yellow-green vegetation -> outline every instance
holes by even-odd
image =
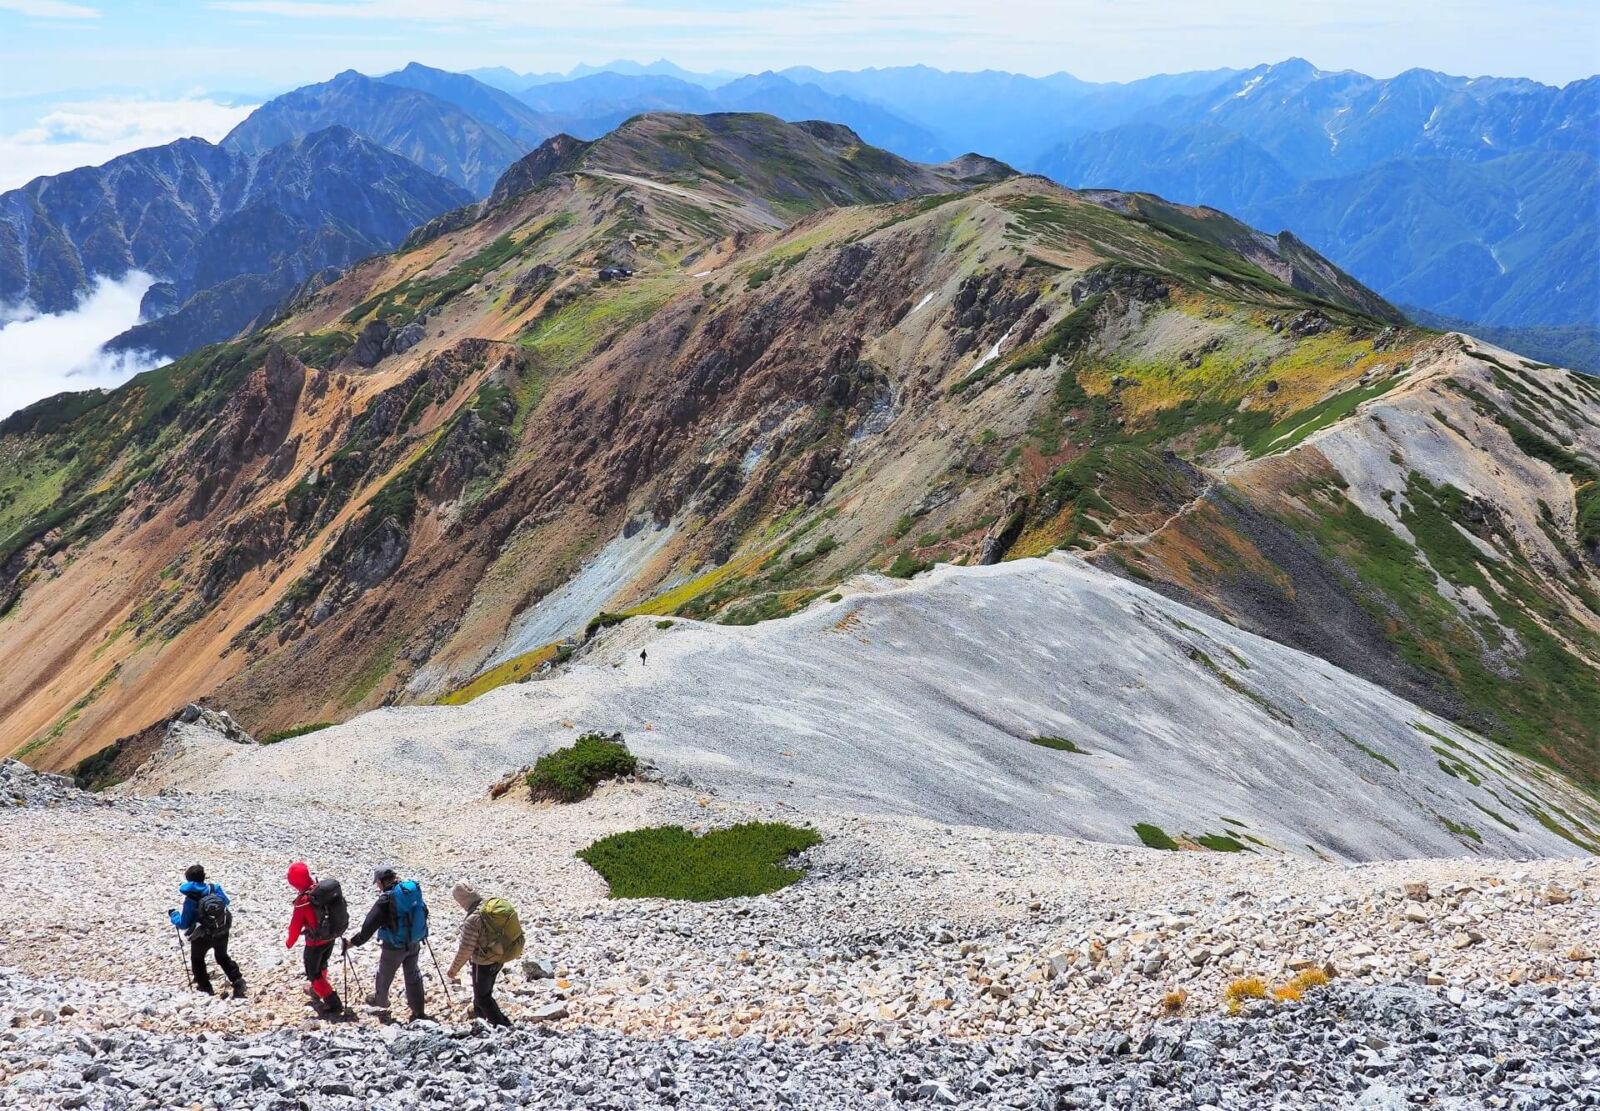
[[[346,690],[342,701],[345,707],[355,707],[365,700],[391,674],[398,651],[398,643],[379,650],[369,657],[367,664],[358,672]]]
[[[1559,765],[1591,784],[1600,782],[1600,690],[1589,660],[1600,659],[1600,637],[1552,601],[1545,573],[1529,564],[1516,540],[1494,514],[1485,518],[1466,494],[1452,486],[1436,486],[1413,472],[1398,513],[1416,546],[1350,502],[1338,488],[1324,486],[1307,496],[1308,512],[1290,519],[1354,576],[1358,599],[1377,616],[1399,655],[1455,692],[1486,724],[1482,732],[1524,755]],[[1476,592],[1493,610],[1495,622],[1462,613],[1441,592],[1441,579],[1460,592]],[[1474,534],[1488,543],[1488,550],[1473,541]]]
[[[15,757],[24,761],[58,739],[99,696],[110,683],[121,671],[121,663],[111,667],[88,691],[72,704],[64,714],[44,733],[29,742],[16,751]]]
[[[590,732],[582,735],[571,745],[546,754],[538,759],[526,778],[532,799],[570,803],[588,798],[600,782],[634,774],[638,761],[627,748],[620,733],[606,734]]]
[[[448,705],[460,705],[469,702],[487,692],[504,685],[523,681],[545,663],[553,659],[559,647],[559,643],[551,643],[512,658],[477,675],[467,683],[448,692],[437,699],[435,704]]]
[[[258,742],[263,745],[276,743],[286,740],[306,735],[332,727],[337,723],[324,721],[313,723],[304,724],[281,730],[268,732],[258,737]]]
[[[1399,770],[1393,760],[1381,753],[1350,736],[1341,732],[1341,736],[1356,749],[1372,759],[1384,764],[1393,770]]]
[[[770,549],[762,549],[738,556],[718,567],[694,577],[626,611],[624,616],[664,616],[668,615],[701,616],[699,612],[688,612],[692,604],[717,594],[724,587],[734,587],[736,580],[746,575],[764,563],[774,552]],[[735,591],[730,590],[728,597],[732,597]]]
[[[629,282],[599,287],[536,319],[518,340],[523,346],[534,352],[544,363],[557,370],[570,369],[587,356],[608,333],[625,331],[649,319],[676,291],[676,281],[664,278],[637,278]]]
[[[803,878],[803,870],[785,865],[791,857],[822,842],[816,830],[779,823],[746,823],[697,835],[680,826],[661,826],[621,833],[597,841],[576,854],[607,880],[612,898],[666,898],[701,902],[765,894],[785,887]]]
[[[1267,984],[1260,977],[1251,976],[1236,979],[1228,983],[1224,990],[1224,998],[1230,1013],[1237,1013],[1245,1001],[1266,999],[1268,992]]]
[[[1250,688],[1230,672],[1216,663],[1207,653],[1197,647],[1191,646],[1188,653],[1189,657],[1202,665],[1225,686],[1253,702],[1270,716],[1284,724],[1292,726],[1293,721],[1289,714],[1281,709],[1269,699]]]
[[[1281,1002],[1300,1002],[1307,993],[1326,986],[1330,981],[1328,974],[1321,968],[1312,967],[1303,970],[1287,982],[1274,988],[1272,994],[1274,998]]]
[[[344,324],[354,325],[370,317],[386,321],[392,325],[402,325],[421,313],[441,306],[480,282],[485,277],[521,256],[542,240],[576,220],[572,214],[563,212],[549,217],[518,238],[509,233],[499,237],[467,259],[439,274],[425,277],[416,274],[352,307],[341,319]]]

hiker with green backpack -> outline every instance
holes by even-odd
[[[356,936],[342,941],[342,953],[364,944],[376,934],[379,940],[379,955],[373,994],[367,999],[368,1007],[384,1016],[390,1011],[389,994],[396,971],[402,970],[411,1021],[426,1020],[424,982],[420,967],[420,954],[428,933],[428,911],[417,880],[400,880],[394,868],[382,867],[375,872],[374,881],[379,893]]]
[[[510,1021],[493,998],[494,983],[504,964],[521,956],[524,946],[524,935],[514,907],[505,899],[496,897],[485,899],[466,880],[454,884],[452,895],[466,913],[457,950],[448,973],[451,982],[459,983],[460,969],[470,962],[472,969],[473,999],[473,1015],[495,1026],[510,1026]]]

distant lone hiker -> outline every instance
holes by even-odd
[[[188,938],[192,973],[196,989],[207,994],[214,994],[206,963],[206,953],[210,951],[230,984],[233,998],[244,998],[246,985],[239,968],[229,955],[228,944],[232,921],[229,899],[220,884],[206,882],[204,867],[196,863],[186,868],[185,882],[178,887],[185,899],[181,910],[168,910],[170,922]]]
[[[338,880],[330,879],[314,882],[307,864],[297,861],[288,866],[286,881],[297,892],[288,929],[286,947],[291,949],[304,933],[304,969],[309,991],[317,1001],[319,1012],[323,1017],[337,1017],[343,1015],[343,1005],[326,975],[334,943],[348,929],[348,910]]]
[[[402,969],[407,1003],[412,1021],[426,1019],[424,982],[420,966],[420,953],[428,932],[429,912],[416,880],[401,881],[393,868],[383,867],[375,872],[374,881],[379,893],[364,919],[359,933],[342,943],[342,951],[361,946],[376,933],[380,949],[373,993],[366,1002],[375,1010],[386,1013],[390,1009],[389,994],[396,971]]]
[[[647,662],[647,650],[641,649],[640,655],[641,665],[644,666]]]
[[[452,982],[459,982],[459,970],[470,961],[472,967],[473,1015],[495,1026],[510,1026],[510,1021],[492,997],[495,981],[504,964],[521,956],[524,946],[524,936],[516,911],[509,902],[501,898],[485,899],[464,879],[453,886],[452,895],[468,916],[463,923],[459,945],[448,974]]]

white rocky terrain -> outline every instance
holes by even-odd
[[[133,781],[97,797],[7,764],[0,813],[0,899],[11,910],[0,940],[0,1105],[27,1107],[875,1107],[910,1102],[978,1107],[1567,1107],[1600,1105],[1600,870],[1560,831],[1593,824],[1592,804],[1578,788],[1326,663],[1249,635],[1074,560],[940,570],[905,585],[868,581],[793,618],[744,629],[639,619],[610,630],[559,672],[455,707],[388,709],[270,747],[238,742],[201,720],[181,725]],[[463,1022],[430,974],[431,1024],[321,1023],[302,1002],[298,954],[282,947],[290,894],[282,872],[297,857],[342,879],[359,915],[373,867],[388,863],[421,880],[434,911],[434,946],[446,961],[460,916],[445,892],[461,875],[516,902],[529,933],[529,961],[507,971],[502,994],[517,1027],[497,1033]],[[604,882],[573,853],[608,833],[671,821],[703,830],[755,818],[816,826],[824,841],[804,855],[805,879],[772,895],[705,904],[608,900]],[[235,897],[234,949],[252,989],[245,1003],[192,996],[164,912],[194,860]],[[495,780],[588,729],[621,730],[650,771],[567,807],[487,794]],[[1223,990],[1243,976],[1276,988],[1306,968],[1333,978],[1298,1001],[1252,1000],[1230,1015]],[[1161,826],[1186,852],[1141,847],[1133,824]],[[372,972],[371,948],[358,954],[349,994]],[[1067,738],[1083,753],[1031,745],[1034,736]],[[1237,841],[1244,852],[1207,852],[1197,839]]]

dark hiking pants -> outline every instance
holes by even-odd
[[[213,990],[206,963],[206,955],[208,951],[212,952],[218,965],[231,985],[241,979],[240,969],[228,954],[228,934],[215,937],[190,937],[190,959],[195,985],[198,990],[210,994]]]
[[[496,979],[502,968],[502,964],[474,964],[472,966],[472,979],[475,1017],[479,1017],[495,1026],[511,1026],[509,1018],[501,1010],[493,997],[493,990]]]
[[[317,945],[305,945],[303,952],[303,958],[305,975],[319,1000],[325,1000],[334,993],[327,972],[334,945],[329,943]]]
[[[374,1006],[385,1009],[389,1008],[389,996],[392,982],[397,971],[402,970],[407,1003],[413,1017],[425,1013],[424,981],[420,966],[420,954],[423,942],[419,941],[403,948],[393,947],[380,943],[374,991]]]

